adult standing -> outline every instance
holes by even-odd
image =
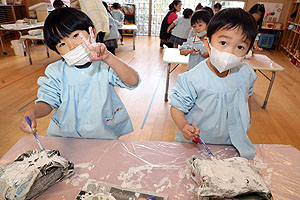
[[[258,31],[259,31],[262,25],[264,16],[265,14],[265,9],[264,4],[257,4],[253,5],[250,9],[249,12],[254,18],[257,23],[257,27]],[[262,51],[263,49],[258,46],[258,42],[260,35],[261,34],[258,34],[255,40],[253,47],[255,50]]]
[[[168,33],[167,30],[168,28],[178,17],[176,13],[176,12],[180,12],[181,10],[182,3],[181,0],[173,0],[173,1],[169,6],[169,11],[164,18],[161,25],[160,34],[161,43],[160,44],[161,48],[165,43],[169,48],[173,48],[173,44],[169,42],[169,40],[171,36],[171,32]]]

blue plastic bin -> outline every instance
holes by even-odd
[[[260,36],[258,43],[258,45],[259,47],[268,49],[272,48],[274,42],[275,36],[274,34],[270,34],[262,33]]]

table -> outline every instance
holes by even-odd
[[[1,32],[2,31],[17,31],[19,34],[19,36],[22,36],[22,31],[27,31],[32,29],[41,28],[44,26],[44,22],[37,22],[39,23],[29,25],[25,24],[21,26],[20,24],[8,24],[4,25],[5,27],[6,28],[0,27]],[[5,51],[2,40],[1,35],[0,37],[0,41],[2,49],[3,55],[6,55],[7,53]],[[23,43],[24,55],[25,57],[26,55],[25,48]]]
[[[19,38],[25,40],[26,47],[28,54],[29,61],[30,65],[32,65],[32,61],[31,57],[30,50],[28,43],[27,39],[28,40],[40,40],[44,42],[44,37],[41,35],[34,36],[30,35],[26,35],[22,36]],[[47,45],[45,45],[46,47],[47,56],[48,58],[50,57],[49,52]]]
[[[269,97],[275,78],[276,72],[282,71],[285,69],[280,65],[278,64],[273,61],[268,57],[265,55],[258,54],[254,54],[251,58],[250,60],[243,60],[243,62],[248,63],[253,69],[258,71],[266,78],[270,81],[263,105],[262,104],[261,108],[265,109],[268,101]],[[167,73],[166,85],[165,94],[165,102],[169,101],[168,100],[169,75],[179,64],[188,64],[188,56],[184,56],[180,54],[179,50],[175,48],[166,48],[165,50],[164,48],[163,62],[164,62],[168,64]],[[270,78],[263,73],[263,71],[268,71],[272,72],[272,77]],[[170,72],[170,68],[172,63],[177,64]]]
[[[137,26],[133,24],[131,25],[123,25],[122,27],[118,27],[119,30],[132,30],[133,32],[133,50],[135,50],[135,40],[137,28]]]
[[[188,64],[189,59],[189,55],[185,56],[184,55],[180,55],[180,51],[176,48],[165,48],[164,51],[163,58],[163,62],[167,63],[167,76],[166,81],[165,98],[165,102],[169,101],[168,100],[168,96],[169,80],[170,73],[174,71],[178,66],[180,64]],[[176,64],[174,68],[172,70],[171,68],[171,64]]]
[[[65,181],[60,182],[51,187],[40,196],[36,200],[50,200],[65,199],[70,200],[74,199],[87,180],[89,178],[99,180],[113,184],[121,185],[123,180],[117,180],[122,171],[126,174],[131,169],[141,166],[152,167],[151,171],[141,170],[130,179],[136,185],[141,184],[141,190],[150,191],[155,191],[160,190],[160,193],[168,194],[170,200],[187,199],[191,200],[196,199],[191,189],[196,186],[192,180],[183,177],[186,166],[186,160],[193,155],[197,155],[203,158],[209,158],[201,145],[184,143],[170,142],[133,141],[111,140],[97,140],[66,138],[41,136],[39,137],[45,149],[58,149],[62,156],[75,164],[75,173],[69,182]],[[271,181],[271,191],[274,199],[300,199],[300,152],[294,147],[287,145],[265,144],[255,144],[257,155],[253,161],[254,165],[260,168],[266,179]],[[25,151],[32,149],[39,149],[34,136],[24,136],[1,158],[0,165],[12,161]],[[236,151],[232,146],[216,145],[208,145],[211,149],[217,159],[233,157],[238,155]],[[88,164],[95,167],[91,170],[81,167],[83,163]],[[145,175],[138,181],[137,175]],[[171,183],[171,187],[166,187]],[[90,176],[81,176],[86,174]],[[75,183],[79,183],[75,187]]]
[[[267,104],[272,87],[275,79],[276,72],[279,72],[284,70],[284,68],[280,65],[276,63],[268,57],[265,55],[257,54],[253,54],[253,56],[249,59],[251,60],[245,60],[242,62],[248,63],[256,72],[256,70],[260,72],[264,77],[270,81],[269,85],[264,101],[263,106],[262,104],[261,108],[265,109]],[[268,71],[272,72],[272,76],[270,79],[265,73],[264,75],[263,71]]]

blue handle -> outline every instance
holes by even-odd
[[[25,116],[25,118],[27,122],[30,127],[32,126],[32,123],[29,117],[30,116]]]
[[[198,137],[197,137],[207,152],[207,153],[213,157],[215,157],[208,147],[207,146],[206,144],[200,136],[199,134]],[[190,126],[193,126],[191,125],[193,124],[189,123]]]
[[[43,150],[44,152],[44,149],[39,139],[37,134],[35,133],[33,133],[34,136],[42,152]],[[32,123],[29,117],[30,116],[25,116],[25,118],[29,126],[31,127]]]

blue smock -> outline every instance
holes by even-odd
[[[187,66],[187,70],[189,70],[196,66],[197,65],[202,61],[206,59],[200,55],[201,54],[207,52],[207,50],[204,46],[204,44],[196,35],[192,35],[194,36],[188,38],[186,42],[185,41],[181,47],[179,47],[179,50],[188,49],[193,49],[195,47],[199,47],[201,52],[199,52],[199,54],[195,55],[190,54],[189,59],[188,65]]]
[[[80,69],[73,66],[68,66],[65,61],[60,60],[49,65],[45,70],[46,77],[41,77],[37,80],[40,87],[38,90],[38,98],[36,102],[44,102],[50,105],[54,110],[47,132],[48,136],[55,136],[79,138],[116,139],[123,135],[127,134],[133,131],[132,123],[124,105],[115,91],[114,86],[123,88],[134,89],[139,83],[135,86],[129,86],[122,82],[114,71],[105,63],[100,61],[94,62],[87,68]]]
[[[248,102],[248,98],[253,94],[253,85],[257,77],[250,65],[243,63],[239,66],[232,69],[226,77],[222,78],[218,77],[215,73],[210,70],[206,63],[207,58],[191,70],[178,76],[176,81],[176,85],[170,98],[170,105],[185,113],[185,117],[188,122],[193,124],[200,128],[200,135],[206,143],[213,144],[227,144],[235,146],[241,156],[250,159],[254,158],[256,151],[254,146],[248,137],[247,132],[250,126],[250,116]],[[192,142],[185,139],[179,128],[175,140],[175,141],[184,142]]]

